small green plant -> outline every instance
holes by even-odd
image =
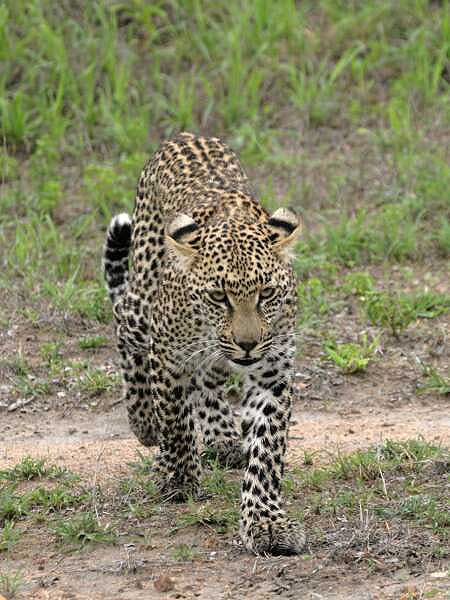
[[[19,351],[10,364],[10,368],[17,377],[27,377],[31,370],[27,360],[23,354],[22,349],[19,349]]]
[[[81,548],[94,543],[114,543],[116,539],[116,535],[110,526],[102,526],[99,522],[95,514],[91,512],[87,512],[82,514],[77,515],[70,519],[58,522],[54,530],[57,538],[60,542]]]
[[[14,485],[7,485],[0,488],[0,524],[18,519],[30,513],[30,508],[29,504],[23,496],[16,493]]]
[[[172,551],[172,558],[177,561],[192,561],[198,559],[200,556],[195,546],[191,544],[177,544]]]
[[[136,462],[128,463],[136,474],[146,476],[150,473],[154,461],[154,457],[150,455],[144,454],[139,450],[135,450],[139,460]]]
[[[345,276],[342,288],[345,293],[349,295],[354,295],[359,297],[363,297],[374,289],[374,282],[372,277],[368,273],[362,272],[354,272],[356,273],[351,273]]]
[[[65,508],[74,506],[87,501],[89,497],[88,494],[81,494],[77,495],[73,493],[71,489],[65,486],[60,486],[50,489],[40,487],[36,488],[24,495],[28,506],[33,507],[38,507],[42,508],[47,512],[52,512],[59,511]]]
[[[218,495],[219,497],[229,501],[238,500],[240,487],[238,482],[231,480],[227,475],[227,471],[219,466],[216,462],[210,463],[211,468],[211,472],[206,475],[203,482],[204,487],[209,493]]]
[[[370,449],[365,451],[358,450],[349,454],[344,454],[339,452],[337,457],[329,467],[329,470],[336,479],[348,480],[356,477],[361,480],[370,481],[378,478],[380,471],[380,463],[375,449]]]
[[[286,473],[282,481],[282,486],[283,494],[287,497],[291,496],[298,490],[299,484],[299,479],[294,472],[289,472],[291,473]]]
[[[20,537],[20,533],[17,529],[14,521],[6,520],[1,529],[0,530],[0,552],[9,552],[18,541]]]
[[[5,595],[8,599],[10,598],[14,598],[17,593],[24,584],[23,577],[21,571],[17,571],[10,574],[0,574],[0,593]]]
[[[238,373],[231,373],[224,385],[224,389],[226,393],[240,394],[242,387],[242,376]]]
[[[48,477],[53,479],[60,478],[74,479],[77,477],[66,468],[53,465],[46,465],[46,459],[36,459],[27,455],[18,464],[13,467],[8,469],[0,470],[0,480],[20,481],[36,479],[40,479],[44,477]]]
[[[437,241],[439,250],[444,257],[450,256],[450,219],[443,217],[440,222],[440,226],[435,237]]]
[[[441,395],[450,395],[450,377],[445,377],[438,372],[434,367],[430,366],[423,366],[423,375],[425,378],[425,383],[417,388],[420,393],[437,393]]]
[[[2,151],[0,154],[0,183],[4,183],[18,178],[20,173],[19,165],[19,161],[15,158]]]
[[[361,336],[361,343],[353,343],[339,344],[334,340],[329,340],[325,346],[325,350],[327,357],[335,363],[344,373],[351,374],[365,370],[370,361],[374,356],[379,343],[379,339],[369,342],[366,334]]]
[[[186,527],[197,526],[203,526],[214,529],[219,533],[224,533],[235,528],[239,520],[239,512],[237,507],[226,508],[214,505],[209,502],[200,506],[196,506],[193,502],[189,502],[187,511],[178,518],[176,527],[173,531]]]
[[[380,459],[391,461],[396,465],[408,465],[408,469],[413,466],[415,470],[419,469],[424,465],[431,460],[438,458],[442,455],[443,451],[441,447],[426,441],[421,437],[400,442],[390,440],[386,440],[379,446],[376,449],[377,454]]]
[[[330,312],[331,308],[330,299],[330,291],[327,285],[320,279],[314,277],[303,283],[298,286],[298,314],[300,324],[315,324],[321,320],[321,318]]]
[[[97,335],[96,336],[86,337],[79,340],[78,344],[80,348],[84,350],[89,349],[95,349],[107,346],[109,342],[105,336]]]
[[[417,314],[414,306],[410,298],[395,293],[389,292],[374,291],[368,293],[364,299],[363,304],[366,314],[371,324],[383,327],[390,329],[394,337],[398,338],[400,333],[406,329],[416,318]]]
[[[39,327],[39,325],[41,317],[40,313],[36,310],[32,308],[28,307],[25,307],[22,312],[26,320],[30,322],[33,327]]]
[[[431,292],[426,292],[412,296],[411,301],[415,311],[416,317],[421,318],[434,318],[446,313],[450,310],[450,296],[448,295]]]
[[[42,357],[48,366],[53,366],[60,363],[62,358],[61,353],[61,344],[54,342],[47,342],[42,345],[40,351]]]
[[[447,506],[442,506],[437,498],[427,493],[421,494],[413,494],[404,498],[394,509],[392,516],[397,516],[404,519],[416,521],[432,528],[434,532],[445,536],[450,524],[450,512]]]
[[[114,375],[110,375],[104,371],[98,368],[96,369],[89,369],[81,376],[79,384],[80,390],[86,393],[91,397],[99,396],[113,389],[116,385],[118,381],[118,377]]]
[[[29,377],[17,377],[15,384],[15,389],[17,393],[23,396],[30,397],[38,397],[47,395],[50,391],[51,387],[50,383],[42,379],[37,379]]]
[[[300,472],[300,477],[302,481],[303,486],[310,490],[319,491],[323,490],[326,485],[330,479],[331,475],[329,471],[325,468],[318,467],[320,468],[308,469]]]
[[[443,314],[450,310],[450,296],[431,292],[426,292],[419,294],[412,295],[393,292],[373,291],[369,291],[362,299],[364,308],[369,321],[374,325],[390,328],[393,335],[398,338],[400,333],[406,329],[412,322],[419,318],[434,318]]]
[[[47,475],[50,469],[46,465],[45,459],[36,459],[30,456],[25,456],[20,462],[12,468],[3,470],[0,471],[0,479],[7,479],[13,481],[30,480],[43,477]]]

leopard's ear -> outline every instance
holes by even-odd
[[[187,269],[191,266],[198,251],[191,246],[190,242],[195,238],[199,227],[192,218],[185,214],[179,214],[168,226],[165,238],[167,247],[170,253],[177,257],[183,267]]]
[[[291,262],[294,258],[294,251],[295,245],[302,230],[302,220],[292,209],[282,208],[278,208],[269,219],[267,223],[272,231],[271,238],[275,252],[285,262]]]

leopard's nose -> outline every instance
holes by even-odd
[[[234,340],[234,341],[237,345],[248,353],[250,353],[252,349],[256,347],[257,343],[257,341],[246,341],[235,339]]]

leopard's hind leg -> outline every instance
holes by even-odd
[[[131,428],[141,443],[147,446],[153,446],[158,443],[153,414],[153,406],[149,374],[150,370],[149,353],[151,345],[148,308],[138,295],[131,292],[129,288],[129,259],[132,235],[132,223],[130,218],[125,212],[113,218],[108,229],[103,258],[103,270],[109,296],[113,305],[113,311],[116,323],[117,342],[121,360],[121,367],[124,383],[124,392]]]
[[[203,436],[204,448],[203,456],[207,458],[216,458],[221,465],[233,468],[238,468],[243,466],[245,462],[243,456],[241,439],[235,424],[230,404],[225,397],[224,385],[229,375],[229,369],[225,363],[217,363],[209,367],[196,370],[192,377],[189,392],[196,407],[196,417]]]

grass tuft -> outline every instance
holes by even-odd
[[[325,350],[327,357],[335,363],[344,373],[349,374],[360,372],[365,370],[370,361],[373,357],[379,344],[379,339],[369,342],[366,334],[361,336],[361,343],[355,343],[337,344],[335,340],[329,340],[325,345]]]
[[[0,531],[0,552],[10,552],[17,543],[20,537],[20,533],[17,529],[14,521],[6,520],[3,525]]]
[[[425,383],[417,388],[420,393],[436,393],[442,395],[450,395],[450,377],[445,377],[439,373],[436,369],[431,366],[423,366],[423,375],[425,379]]]
[[[54,531],[59,542],[73,547],[82,548],[88,545],[96,543],[114,543],[116,540],[116,535],[109,525],[104,526],[100,524],[96,515],[91,512],[87,512],[73,517],[73,518],[58,522],[55,527]]]
[[[10,574],[4,573],[0,573],[0,593],[5,595],[9,599],[15,598],[17,594],[24,585],[24,578],[21,571],[16,571]]]

